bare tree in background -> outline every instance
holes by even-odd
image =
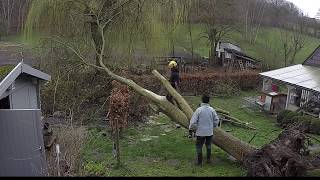
[[[14,0],[0,0],[2,10],[2,14],[5,24],[6,31],[6,35],[8,35],[9,34],[12,21],[14,9],[16,1]]]
[[[31,1],[32,0],[0,0],[0,10],[1,24],[2,28],[6,28],[5,29],[4,31],[6,35],[20,32],[22,29],[28,10],[28,7]]]
[[[290,31],[286,30],[288,28],[283,28],[279,29],[280,31],[281,46],[282,46],[281,50],[282,50],[284,65],[286,66],[291,65],[295,63],[295,59],[298,53],[301,51],[305,44],[304,25],[303,21],[298,19],[296,24],[291,28],[294,30]]]
[[[199,12],[200,20],[204,24],[205,28],[204,32],[202,36],[208,40],[209,48],[209,61],[210,65],[212,65],[217,64],[216,53],[216,49],[218,44],[221,40],[227,36],[232,29],[231,16],[232,13],[225,13],[228,12],[232,12],[227,10],[232,7],[232,2],[227,0],[223,1],[215,0],[205,1],[207,0],[200,0],[200,7],[201,11]]]
[[[281,50],[283,55],[283,59],[285,67],[287,67],[290,54],[292,53],[293,49],[291,42],[291,36],[290,32],[286,31],[288,30],[283,29],[279,29],[280,31],[281,48]]]
[[[242,0],[240,1],[236,1],[238,7],[237,9],[239,14],[238,19],[239,17],[238,26],[238,30],[241,32],[244,39],[249,41],[249,43],[254,44],[256,41],[258,37],[259,32],[262,25],[264,16],[266,12],[266,8],[267,2],[263,0]]]
[[[183,8],[184,2],[185,0],[179,1],[181,0],[176,1],[170,0],[165,0],[161,3],[163,7],[164,7],[161,13],[162,22],[164,25],[164,32],[166,35],[168,39],[168,47],[170,48],[172,56],[173,55],[175,55],[176,47],[176,40],[177,42],[176,35],[176,31],[179,23],[182,17],[181,18],[180,10],[177,10],[177,6],[182,5],[181,8]]]

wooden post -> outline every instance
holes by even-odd
[[[288,108],[290,99],[291,87],[289,86],[287,86],[288,90],[287,98],[286,107],[286,111]]]
[[[116,151],[117,165],[119,168],[120,164],[120,150],[119,135],[119,122],[117,117],[116,120],[116,127],[115,131],[116,129],[115,136]]]
[[[57,169],[58,173],[57,171],[59,177],[60,175],[61,177],[60,168],[60,147],[58,143],[56,146],[57,161]]]

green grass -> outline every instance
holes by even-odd
[[[243,97],[258,96],[258,94],[254,92],[242,92],[240,96],[235,97],[223,98],[214,98],[211,103],[213,107],[221,108],[231,113],[232,116],[237,118],[243,121],[252,123],[251,125],[258,130],[248,130],[228,125],[222,127],[227,131],[231,131],[230,133],[240,139],[248,143],[254,135],[258,133],[251,143],[253,146],[260,147],[268,143],[276,138],[282,130],[276,126],[276,121],[274,117],[271,117],[261,112],[254,111],[247,109],[241,108],[242,102]],[[194,109],[200,102],[200,98],[191,97],[191,99],[187,98],[188,102],[191,102]]]
[[[201,168],[195,166],[195,141],[187,138],[187,130],[183,129],[176,129],[174,124],[165,116],[161,116],[155,121],[160,124],[147,124],[129,128],[121,142],[121,158],[123,163],[120,168],[116,168],[116,161],[112,154],[112,142],[108,136],[103,136],[104,130],[90,129],[90,137],[83,150],[83,170],[81,175],[122,176],[246,176],[246,170],[238,163],[232,162],[224,151],[214,145],[213,150],[213,156],[215,159],[214,165],[205,165]],[[244,129],[225,124],[223,125],[223,129],[228,131],[235,136],[247,142],[251,139],[256,132],[258,132],[257,136],[252,142],[253,145],[260,147],[265,144],[276,138],[281,131],[275,124],[274,119],[263,114],[244,110],[240,108],[242,98],[239,96],[228,98],[214,98],[213,105],[231,112],[232,115],[242,120],[252,122],[257,129],[256,131]],[[188,97],[187,99],[194,108],[200,103],[200,97]],[[250,92],[246,93],[242,93],[242,97],[247,96],[255,95],[255,93]],[[148,136],[151,140],[146,142],[140,141]],[[170,128],[171,132],[165,132]],[[158,136],[158,138],[154,137],[151,136]]]
[[[0,66],[0,82],[13,70],[14,66]]]

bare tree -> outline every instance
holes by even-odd
[[[206,38],[208,40],[209,48],[209,54],[210,64],[213,65],[217,63],[216,56],[216,49],[219,42],[228,35],[232,28],[230,21],[231,21],[230,14],[224,12],[225,10],[226,12],[229,7],[230,9],[232,4],[227,1],[209,0],[211,1],[201,0],[200,1],[200,7],[201,11],[199,13],[200,19],[204,24],[205,28],[205,32],[203,34],[202,32],[202,37]]]
[[[295,22],[297,23],[292,25],[290,24],[285,24],[284,23],[283,28],[279,29],[280,33],[280,35],[282,50],[284,65],[286,66],[294,64],[295,59],[297,54],[301,51],[305,44],[304,26],[304,22],[301,17]],[[293,26],[293,27],[289,29],[292,29],[292,31],[287,30],[289,25]]]
[[[132,2],[132,0],[121,1],[111,0],[109,1],[101,1],[99,9],[94,9],[86,4],[86,8],[85,13],[89,13],[88,14],[92,19],[90,20],[90,24],[91,34],[93,41],[94,42],[96,51],[100,54],[102,43],[102,38],[100,33],[99,32],[98,25],[97,21],[100,21],[100,23],[104,23],[104,30],[107,31],[109,30],[113,23],[117,23],[118,18],[121,17],[121,13],[123,13],[122,8]],[[96,56],[96,65],[99,65],[99,58],[100,57]]]
[[[289,32],[285,29],[280,29],[279,28],[280,32],[281,48],[283,56],[283,59],[285,67],[287,67],[290,54],[293,52],[293,48],[291,42],[291,36],[290,32]]]
[[[238,15],[237,19],[239,19],[238,23],[237,28],[241,33],[244,39],[248,41],[249,43],[254,44],[256,41],[258,37],[259,32],[262,25],[267,8],[266,8],[268,3],[264,0],[243,0],[241,1],[236,1],[237,7]]]
[[[6,28],[6,32],[7,36],[9,34],[12,21],[14,9],[16,1],[14,0],[0,0],[1,5],[2,9],[2,13],[4,21],[5,21]]]
[[[291,65],[294,64],[297,53],[299,53],[303,48],[305,44],[304,26],[304,22],[300,20],[300,22],[298,19],[298,23],[297,26],[293,32],[292,37],[292,42],[293,50],[290,62]]]

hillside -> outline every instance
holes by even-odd
[[[228,41],[234,43],[238,45],[249,55],[261,61],[266,64],[272,68],[278,68],[284,66],[283,57],[281,50],[282,47],[280,38],[281,34],[280,29],[276,28],[262,27],[258,35],[257,40],[255,44],[251,44],[242,37],[241,33],[235,30],[231,31],[228,35],[223,41]],[[162,26],[157,26],[159,27],[158,34],[153,37],[153,44],[149,44],[148,49],[152,49],[154,51],[152,53],[157,55],[165,55],[169,54],[172,50],[169,44],[168,36],[164,28],[160,28]],[[204,57],[209,57],[209,52],[208,41],[203,36],[204,29],[202,25],[192,25],[192,36],[194,47],[195,53],[199,54]],[[188,28],[184,25],[179,25],[175,31],[173,40],[175,43],[175,51],[180,51],[182,50],[191,52],[191,44]],[[320,39],[312,37],[307,35],[303,35],[304,42],[304,46],[302,50],[298,53],[295,59],[295,63],[302,63],[320,44]],[[128,42],[124,41],[114,38],[113,44],[114,44],[113,48],[122,53],[128,51]],[[140,52],[146,45],[142,42],[130,46],[132,46]],[[292,32],[288,31],[286,32],[292,35]]]
[[[231,32],[223,41],[229,41],[238,45],[248,54],[266,63],[275,68],[283,66],[282,56],[280,51],[281,47],[280,33],[280,29],[274,28],[265,27],[261,29],[255,44],[251,44],[243,39],[240,33],[236,31]],[[207,40],[203,38],[199,38],[204,29],[199,25],[193,27],[193,39],[195,48],[195,52],[200,54],[200,55],[208,57],[209,51],[207,44]],[[304,35],[305,43],[305,47],[297,54],[296,58],[295,63],[301,63],[313,52],[316,47],[320,45],[320,39],[319,39]],[[184,27],[180,27],[177,32],[177,37],[179,46],[190,48],[190,42],[187,29]]]
[[[266,64],[272,68],[284,67],[283,56],[281,50],[282,46],[280,37],[281,33],[279,28],[262,27],[259,33],[255,44],[251,44],[243,38],[240,32],[234,30],[225,37],[223,41],[226,41],[234,43],[241,47],[247,54],[259,60],[263,63]],[[141,51],[141,49],[145,49],[146,44],[143,42],[136,42],[133,44],[128,44],[130,43],[118,34],[111,34],[110,36],[113,50],[120,54],[128,54],[129,50],[127,49],[134,47],[138,56],[143,56],[140,54],[146,51]],[[147,45],[153,48],[147,47],[155,56],[168,55],[172,48],[169,48],[168,37],[165,33],[165,29],[161,28],[158,35],[154,35],[152,43]],[[195,53],[196,53],[204,57],[209,57],[209,52],[208,41],[203,36],[204,29],[202,25],[193,25],[192,32]],[[190,36],[185,25],[178,26],[174,35],[175,49],[180,50],[191,51]],[[304,42],[304,47],[297,55],[295,59],[296,64],[302,63],[320,44],[320,39],[305,35],[303,36]],[[5,40],[18,43],[25,43],[33,47],[37,45],[41,37],[35,37],[26,41],[22,36],[12,36],[10,37],[6,37]],[[289,31],[286,33],[293,33]]]

